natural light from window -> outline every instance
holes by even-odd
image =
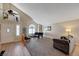
[[[20,25],[16,25],[16,36],[19,36],[20,34]]]
[[[29,27],[29,34],[34,34],[35,32],[35,25],[31,24]]]

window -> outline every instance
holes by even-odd
[[[19,36],[20,34],[20,25],[16,25],[16,36]]]
[[[10,30],[11,29],[7,28],[7,32],[10,32]]]
[[[34,34],[35,32],[35,25],[31,24],[29,27],[29,34]]]

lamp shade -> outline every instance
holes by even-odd
[[[67,28],[69,29],[66,29],[66,32],[71,32],[71,29]]]

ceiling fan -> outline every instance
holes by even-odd
[[[14,15],[12,16],[19,15],[17,13],[12,10],[8,10],[8,14]]]
[[[9,9],[11,10],[4,11],[3,14],[3,19],[8,19],[10,15],[16,18],[17,19],[15,19],[17,23],[19,21],[18,17],[19,15],[16,11]]]

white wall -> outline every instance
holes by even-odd
[[[0,24],[1,24],[1,42],[0,43],[8,43],[8,42],[13,42],[18,40],[18,37],[16,37],[16,22],[11,21],[11,20],[9,21],[9,20],[7,21],[7,19],[6,20],[2,21],[4,19],[0,20]],[[39,25],[33,21],[32,18],[28,16],[27,14],[24,13],[23,12],[11,4],[9,3],[5,3],[3,4],[3,10],[7,11],[7,10],[11,9],[19,13],[20,16],[20,23],[19,24],[20,24],[20,34],[22,32],[22,29],[23,27],[26,27],[27,29],[28,30],[28,27],[30,24],[35,24],[36,27],[36,31],[37,31],[37,26]],[[9,33],[7,33],[7,28],[10,28],[10,32]],[[27,31],[28,32],[28,31]]]
[[[65,35],[67,35],[66,29],[69,28],[71,29],[71,35],[73,35],[75,39],[76,42],[79,42],[79,18],[78,20],[74,20],[60,23],[57,23],[50,26],[52,26],[52,30],[48,32],[44,32],[46,33],[45,36],[53,39],[54,38],[60,38],[60,36]]]
[[[7,22],[9,23],[5,22],[1,24],[1,43],[12,42],[16,40],[16,24],[12,23]],[[7,29],[10,29],[9,33],[8,31],[7,33]]]
[[[21,25],[21,30],[22,32],[22,28],[25,27],[27,31],[27,36],[28,34],[28,29],[30,24],[34,24],[36,27],[36,31],[38,31],[37,27],[38,29],[38,24],[35,22],[33,20],[30,16],[26,14],[13,5],[11,3],[10,6],[11,4],[10,8],[18,12],[20,16],[21,21],[20,19]]]

